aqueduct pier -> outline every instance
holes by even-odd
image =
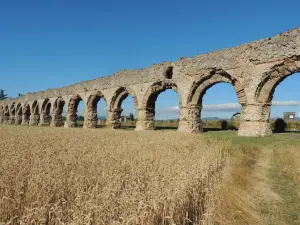
[[[103,97],[108,107],[107,124],[113,128],[120,127],[119,119],[122,111],[121,106],[123,100],[129,95],[133,96],[138,118],[135,130],[149,130],[154,129],[155,102],[159,94],[167,89],[172,89],[177,92],[180,100],[180,114],[178,131],[187,132],[202,132],[201,114],[203,94],[216,83],[225,82],[232,84],[238,97],[238,100],[242,107],[239,135],[244,136],[264,136],[272,134],[269,122],[271,105],[274,91],[277,85],[287,77],[300,71],[300,27],[280,34],[276,36],[231,48],[200,55],[190,58],[182,58],[175,62],[164,62],[160,64],[155,64],[148,68],[142,69],[120,71],[111,76],[87,81],[65,87],[27,94],[18,98],[0,101],[0,124],[9,124],[50,125],[56,127],[62,126],[67,127],[73,127],[77,125],[77,109],[79,102],[83,101],[85,105],[84,122],[84,128],[95,128],[97,121],[97,103]],[[67,106],[66,122],[62,120],[63,105]]]

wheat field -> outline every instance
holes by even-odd
[[[222,141],[193,134],[187,134],[171,131],[151,131],[147,132],[121,131],[106,129],[91,130],[36,127],[6,126],[0,126],[0,223],[11,224],[145,224],[209,224],[215,203],[215,193],[227,168],[227,160],[231,147],[231,141]]]

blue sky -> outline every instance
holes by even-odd
[[[0,88],[5,89],[10,96],[14,97],[19,93],[33,92],[72,84],[81,81],[98,77],[110,75],[121,69],[143,68],[162,61],[175,61],[183,56],[187,57],[227,47],[232,47],[247,42],[275,35],[292,28],[299,27],[299,15],[300,1],[294,0],[280,1],[276,0],[228,1],[176,1],[160,1],[156,0],[148,1],[65,1],[61,0],[43,1],[0,1]],[[218,84],[207,91],[203,103],[209,105],[237,103],[237,99],[232,87],[226,84]],[[300,96],[297,90],[300,80],[300,75],[293,75],[280,84],[276,90],[274,100],[278,101],[293,101],[300,102]],[[178,97],[171,90],[160,95],[157,104],[157,113],[161,119],[168,115],[175,116],[174,110],[178,104]],[[299,103],[292,106],[272,106],[272,116],[282,116],[283,111],[293,111],[300,112]],[[233,112],[215,110],[209,107],[203,111],[203,116],[231,117]],[[132,112],[133,105],[130,98],[123,103],[124,112]],[[218,96],[222,91],[222,99]]]

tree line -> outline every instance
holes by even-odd
[[[5,90],[1,89],[0,90],[0,100],[4,100],[9,98],[11,97],[7,97],[9,96],[6,94],[5,95]],[[18,97],[23,96],[23,94],[19,93],[18,92]]]

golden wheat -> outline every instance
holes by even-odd
[[[201,224],[206,222],[214,199],[214,188],[220,179],[231,144],[229,141],[219,141],[197,135],[163,131],[140,132],[103,129],[93,130],[7,126],[0,126],[0,222],[15,224],[159,224]]]

